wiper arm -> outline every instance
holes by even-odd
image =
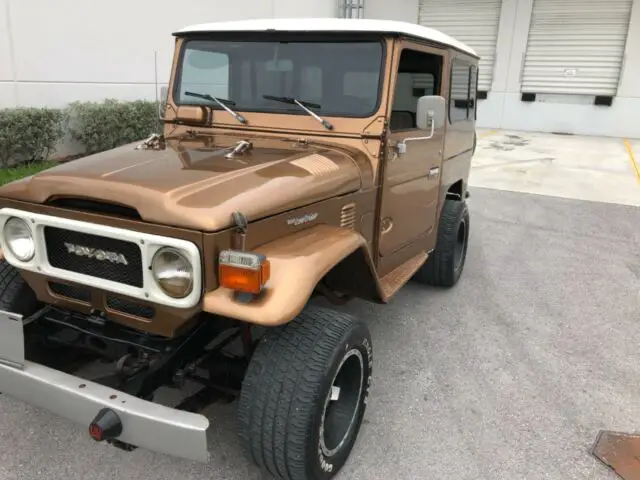
[[[230,114],[238,121],[243,124],[248,124],[247,120],[241,115],[229,108],[229,107],[224,104],[227,103],[231,105],[235,105],[235,103],[231,100],[214,97],[208,94],[197,93],[195,92],[186,91],[185,95],[199,98],[214,102],[224,109]]]
[[[331,130],[333,129],[333,126],[326,120],[322,118],[308,108],[306,107],[308,106],[312,108],[321,108],[321,105],[311,103],[311,102],[302,101],[295,98],[281,96],[263,95],[263,98],[270,100],[281,102],[281,103],[294,104],[298,106],[315,119],[323,125],[326,129]]]

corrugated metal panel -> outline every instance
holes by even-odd
[[[536,93],[552,93],[604,95],[615,95],[617,91],[630,19],[632,0],[534,0],[527,50],[524,62],[522,77],[522,91]]]
[[[502,0],[420,0],[419,9],[419,24],[439,30],[474,48],[481,58],[479,68],[479,90],[490,91],[492,81],[499,22]]]

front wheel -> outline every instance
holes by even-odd
[[[27,316],[35,312],[38,307],[38,302],[35,294],[20,275],[19,271],[4,259],[0,259],[0,310]]]
[[[345,464],[355,443],[364,415],[372,376],[372,341],[366,324],[349,316],[329,310],[309,307],[289,324],[269,331],[264,335],[253,355],[242,386],[238,410],[239,435],[249,457],[261,468],[277,478],[295,480],[324,480],[332,478]]]

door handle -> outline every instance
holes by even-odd
[[[436,166],[437,167],[431,167],[429,171],[428,176],[429,178],[433,178],[438,176],[440,169],[440,168]]]

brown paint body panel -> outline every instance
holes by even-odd
[[[366,240],[356,232],[326,225],[319,225],[298,232],[254,249],[254,251],[265,254],[271,263],[271,278],[262,295],[250,303],[244,304],[235,300],[233,291],[223,288],[219,288],[207,294],[204,299],[204,311],[267,326],[275,326],[291,321],[302,309],[307,302],[319,280],[335,265],[359,248],[364,248]]]
[[[165,150],[137,150],[130,144],[77,160],[0,187],[0,207],[14,208],[188,240],[197,245],[203,260],[203,287],[201,303],[187,310],[153,305],[156,315],[148,320],[110,310],[111,319],[134,328],[169,337],[178,335],[204,312],[269,326],[289,322],[304,306],[321,279],[340,292],[377,302],[387,302],[421,265],[435,246],[439,215],[449,187],[460,181],[466,190],[474,139],[475,119],[452,125],[448,118],[432,139],[407,143],[407,152],[399,157],[396,146],[402,138],[426,135],[423,130],[390,131],[389,124],[400,51],[406,47],[442,57],[440,95],[449,98],[451,60],[461,53],[435,44],[388,35],[384,38],[385,50],[379,109],[367,118],[326,118],[335,128],[327,132],[316,120],[305,114],[240,112],[249,122],[242,126],[225,111],[175,105],[171,94],[182,38],[177,38],[164,123]],[[239,210],[250,219],[246,248],[269,256],[272,276],[264,296],[250,304],[240,304],[229,291],[218,287],[217,261],[220,250],[235,247],[231,213]],[[108,292],[92,289],[90,302],[83,304],[55,294],[49,286],[50,279],[36,273],[22,273],[41,301],[86,313],[93,308],[105,310]],[[91,199],[133,208],[141,218],[134,219],[51,206],[47,202],[63,198]],[[226,155],[241,141],[252,142],[250,150],[227,159]],[[438,175],[429,174],[436,167]]]
[[[48,304],[75,311],[87,315],[91,314],[93,310],[97,309],[106,313],[110,319],[126,326],[153,334],[168,337],[174,337],[180,334],[201,311],[199,306],[188,309],[180,309],[156,304],[136,299],[130,299],[125,296],[118,295],[95,288],[62,281],[31,272],[22,272],[22,277],[35,293],[39,301]],[[63,284],[79,288],[89,288],[91,295],[91,301],[87,303],[56,294],[51,288],[51,283]],[[126,301],[138,307],[149,308],[153,309],[154,313],[152,318],[144,318],[125,312],[107,307],[107,298],[113,298]]]
[[[118,203],[134,208],[145,222],[203,231],[215,231],[231,226],[233,211],[242,211],[250,221],[304,205],[311,204],[333,196],[356,191],[361,187],[360,172],[353,158],[335,150],[316,148],[296,149],[281,141],[280,148],[262,145],[260,139],[254,139],[254,148],[249,152],[232,159],[225,158],[225,148],[236,143],[238,138],[231,136],[205,147],[203,141],[189,149],[185,148],[178,142],[164,151],[134,150],[133,145],[127,145],[58,166],[35,175],[23,181],[0,187],[0,197],[41,204],[55,198],[72,197]]]

